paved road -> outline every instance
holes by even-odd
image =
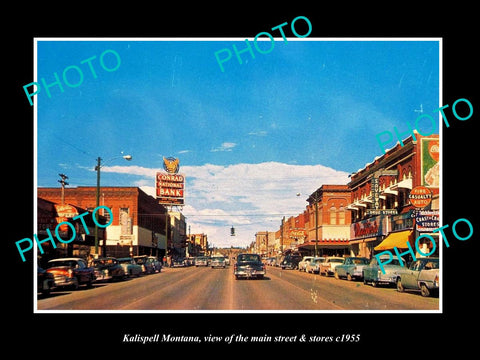
[[[130,279],[125,281],[110,283],[95,283],[92,289],[81,288],[76,291],[64,291],[54,292],[48,297],[39,296],[37,304],[38,310],[341,310],[439,310],[439,297],[425,298],[414,292],[399,293],[393,288],[374,288],[357,281],[338,280],[334,278],[271,267],[267,267],[267,274],[264,280],[235,280],[232,267],[214,269],[202,267],[190,267],[186,268],[166,268],[160,273]]]

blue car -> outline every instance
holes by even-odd
[[[354,279],[359,279],[363,278],[363,270],[365,266],[369,265],[369,260],[364,257],[347,257],[344,263],[336,266],[334,274],[335,278],[339,279],[341,278],[345,278],[350,281]]]
[[[404,268],[400,263],[397,257],[395,257],[389,262],[385,264],[390,258],[389,254],[380,256],[380,261],[382,262],[385,273],[383,273],[379,265],[377,258],[375,257],[372,258],[369,265],[363,268],[363,280],[364,284],[370,283],[374,287],[380,284],[396,285],[399,274]],[[402,258],[403,264],[407,263]]]

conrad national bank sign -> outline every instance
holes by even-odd
[[[184,205],[185,177],[183,174],[179,174],[179,159],[173,158],[164,158],[164,168],[165,172],[156,172],[156,196],[160,204],[165,205],[173,205],[182,206]]]

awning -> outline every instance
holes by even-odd
[[[407,242],[409,242],[412,236],[413,230],[406,230],[408,231],[403,231],[391,233],[378,245],[374,249],[375,251],[388,250],[392,249],[396,247],[400,249],[408,248]]]

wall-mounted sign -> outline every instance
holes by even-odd
[[[382,223],[383,218],[379,216],[371,219],[364,220],[351,224],[351,239],[362,238],[374,237],[384,235],[384,227]]]
[[[415,214],[416,229],[420,232],[432,232],[440,227],[439,216],[439,210],[417,210]]]
[[[429,187],[438,188],[440,175],[439,166],[440,147],[438,138],[421,138],[421,184]]]
[[[423,208],[427,206],[431,203],[432,197],[432,192],[427,187],[423,186],[416,186],[416,187],[412,189],[409,195],[409,197],[411,204],[417,208]]]

